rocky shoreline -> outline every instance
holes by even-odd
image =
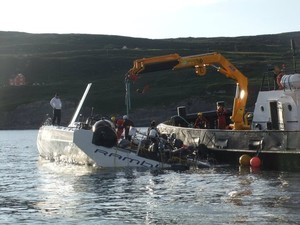
[[[34,129],[38,129],[44,122],[47,118],[52,116],[52,110],[50,106],[48,101],[39,101],[34,103],[24,104],[19,106],[14,110],[10,112],[3,112],[2,118],[0,122],[0,130],[15,130]],[[139,127],[148,126],[152,120],[156,120],[159,123],[167,120],[173,115],[177,114],[177,106],[186,106],[187,112],[189,113],[214,109],[215,104],[206,102],[203,100],[193,97],[186,100],[168,105],[169,106],[160,106],[148,108],[144,108],[133,110],[130,114],[130,118],[134,121],[135,125]],[[71,119],[76,109],[77,105],[73,102],[66,101],[63,108],[62,115],[62,125],[67,126]],[[89,115],[90,109],[88,108],[83,109],[85,115]]]

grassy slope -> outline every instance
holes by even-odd
[[[0,32],[0,111],[6,111],[13,110],[18,105],[52,98],[53,92],[59,92],[63,98],[78,101],[88,82],[94,82],[86,105],[94,106],[96,111],[104,114],[119,113],[125,113],[124,96],[125,95],[123,75],[132,67],[132,61],[139,58],[174,53],[178,53],[182,55],[191,55],[217,51],[222,53],[227,58],[249,78],[249,99],[252,103],[256,95],[262,74],[270,63],[286,64],[288,68],[292,70],[292,58],[290,52],[290,39],[294,38],[296,44],[300,45],[300,32],[274,35],[228,38],[188,38],[157,40],[123,37],[118,36],[86,35],[71,34],[67,35],[49,34],[34,34],[7,32]],[[214,101],[221,98],[231,102],[234,94],[234,82],[214,72],[204,77],[196,77],[191,69],[178,72],[164,72],[146,75],[136,83],[132,84],[132,102],[133,108],[137,108],[158,105],[164,105],[193,96],[197,96]],[[35,83],[44,84],[41,86],[8,87],[7,83],[10,76],[21,72],[25,75],[29,84]],[[151,88],[143,95],[139,94],[133,90],[140,89],[147,86]],[[215,90],[226,90],[226,94],[218,94]],[[128,49],[122,49],[124,45]]]

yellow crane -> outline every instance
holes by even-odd
[[[126,79],[132,80],[136,80],[140,74],[151,72],[166,70],[176,70],[188,68],[194,68],[197,75],[202,76],[206,74],[206,69],[209,65],[214,68],[219,72],[229,78],[235,80],[237,85],[236,89],[236,93],[234,98],[232,114],[231,119],[233,123],[232,128],[236,130],[241,130],[250,129],[248,124],[247,126],[243,120],[248,94],[248,79],[233,65],[223,56],[220,53],[214,52],[212,53],[202,54],[182,57],[178,54],[172,54],[166,55],[147,58],[138,59],[133,62],[133,66],[126,75]]]

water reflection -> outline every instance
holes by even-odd
[[[50,218],[59,218],[63,217],[68,221],[97,221],[108,224],[120,224],[120,222],[130,224],[186,224],[186,220],[190,224],[198,224],[201,217],[202,224],[237,223],[292,223],[300,218],[295,213],[299,204],[299,193],[298,184],[300,183],[299,174],[260,171],[254,172],[249,169],[233,168],[222,168],[206,169],[181,173],[169,171],[159,172],[152,172],[147,170],[125,169],[100,169],[89,167],[76,166],[39,162],[36,191],[38,195],[36,203],[28,203],[31,208]],[[258,217],[252,217],[258,213]]]
[[[300,196],[299,190],[300,180],[300,173],[265,171],[253,171],[248,168],[231,167],[194,170],[187,171],[183,173],[168,171],[122,170],[106,170],[89,167],[67,165],[38,160],[38,154],[35,144],[36,132],[30,132],[28,137],[26,132],[2,132],[0,144],[0,222],[6,224],[102,224],[235,224],[299,224]],[[3,142],[9,135],[13,136],[9,142]],[[15,140],[25,140],[20,143]]]
[[[240,209],[242,207],[246,207],[249,212],[259,212],[261,221],[264,221],[272,223],[284,223],[288,224],[296,220],[291,220],[289,215],[291,215],[290,211],[295,210],[294,206],[299,205],[294,203],[292,199],[299,199],[296,196],[292,197],[293,193],[299,196],[299,189],[295,192],[291,191],[291,188],[289,179],[290,173],[275,171],[253,171],[249,168],[243,168],[239,167],[239,173],[235,180],[236,187],[229,189],[228,196],[225,200],[225,202],[235,205]],[[243,215],[243,221],[247,218],[247,222],[258,221],[258,218],[254,218],[249,215],[248,218]],[[292,178],[294,183],[299,184],[299,178],[295,183],[295,178],[293,175]],[[240,222],[240,214],[235,220]],[[294,209],[290,210],[292,205]],[[296,216],[297,220],[300,218]]]
[[[141,200],[136,196],[140,196],[142,188],[139,188],[137,180],[144,175],[152,177],[149,171],[141,171],[129,169],[94,169],[76,166],[64,165],[60,165],[53,163],[44,163],[39,167],[40,171],[39,183],[37,190],[41,193],[43,201],[37,202],[37,207],[45,214],[59,214],[70,218],[89,217],[101,217],[105,219],[114,219],[122,217],[126,218],[129,214],[132,219],[136,218],[140,220],[141,218],[138,208]],[[150,185],[155,185],[151,177],[149,180]]]

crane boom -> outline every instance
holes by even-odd
[[[194,68],[197,75],[202,76],[206,74],[206,67],[210,66],[214,68],[219,72],[229,78],[235,80],[237,85],[236,92],[233,103],[233,107],[231,119],[233,123],[233,129],[238,130],[249,129],[249,126],[245,125],[243,118],[248,95],[248,79],[233,65],[223,56],[220,53],[215,52],[211,53],[180,57],[177,53],[172,54],[154,57],[138,59],[133,62],[133,67],[128,71],[127,75],[127,79],[133,80],[137,79],[138,75],[145,73],[166,70],[176,70],[188,68]]]

